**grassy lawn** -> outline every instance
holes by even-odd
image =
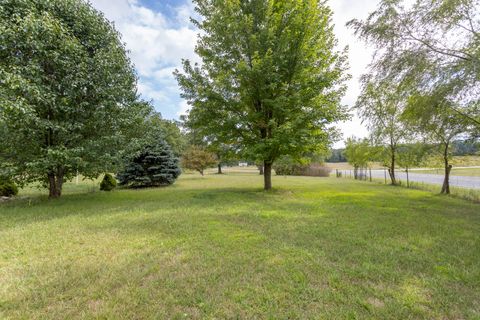
[[[0,319],[70,319],[81,318],[120,319],[440,319],[480,319],[480,205],[427,192],[334,178],[274,177],[275,192],[266,193],[261,190],[261,177],[256,174],[220,175],[184,175],[173,187],[135,191],[119,190],[112,193],[78,193],[92,189],[92,184],[68,185],[66,196],[56,202],[37,197],[0,204]]]
[[[454,156],[451,162],[453,166],[461,167],[476,166],[480,166],[480,155],[476,155],[478,156]]]
[[[480,166],[480,156],[455,156],[451,158],[451,163],[453,166],[452,175],[465,176],[480,176],[480,168],[454,168],[457,167],[473,167]],[[349,164],[345,162],[339,163],[325,163],[325,165],[333,170],[337,169],[340,170],[353,170],[353,167]],[[435,165],[424,165],[427,167],[432,167],[436,168],[438,165],[438,169],[426,170],[415,170],[416,173],[422,173],[443,174],[442,163],[440,162]],[[384,168],[381,163],[375,162],[370,164],[372,169],[382,169]],[[404,168],[398,168],[398,170],[404,170]],[[438,160],[437,158],[434,159]]]
[[[480,176],[480,168],[453,168],[451,172],[452,177],[453,176]],[[411,172],[415,173],[419,173],[438,174],[443,175],[444,173],[444,169],[433,169],[431,170],[416,170]]]

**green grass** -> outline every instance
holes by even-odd
[[[453,168],[451,172],[452,177],[453,176],[480,176],[480,168]],[[444,169],[431,169],[429,170],[416,170],[411,172],[414,173],[419,173],[438,174],[443,175],[444,173]]]
[[[480,155],[476,155],[472,156],[453,156],[451,162],[453,166],[462,167],[476,166],[480,166]]]
[[[332,178],[274,177],[275,191],[266,193],[260,189],[262,177],[255,174],[217,176],[184,175],[173,187],[144,190],[120,190],[110,193],[78,193],[92,189],[90,184],[74,185],[60,201],[48,201],[30,191],[30,198],[0,204],[0,318],[15,319],[265,319],[480,319],[480,205],[423,191]]]

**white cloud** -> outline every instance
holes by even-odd
[[[350,107],[354,104],[360,92],[359,79],[362,74],[367,71],[367,67],[371,60],[373,52],[374,51],[361,41],[353,34],[353,30],[346,27],[346,23],[353,19],[365,19],[370,12],[374,11],[379,1],[377,0],[365,0],[361,1],[355,0],[330,0],[329,4],[334,13],[333,17],[333,21],[335,25],[335,32],[341,48],[349,46],[349,59],[351,79],[348,83],[348,90],[342,102]],[[344,139],[351,136],[364,137],[369,133],[355,113],[352,121],[344,122],[338,124],[343,133]],[[344,143],[341,141],[334,146],[336,147],[343,147]]]
[[[183,100],[180,104],[180,107],[178,113],[177,111],[177,116],[180,117],[181,115],[185,115],[190,108],[190,105],[188,105],[187,101]]]
[[[190,17],[195,16],[194,5],[189,1],[177,7],[167,16],[143,6],[136,0],[92,0],[93,6],[103,12],[109,20],[114,21],[116,27],[120,32],[140,77],[139,84],[139,90],[146,99],[152,99],[158,110],[168,118],[175,118],[182,114],[188,109],[188,105],[179,96],[180,92],[172,73],[176,68],[180,68],[182,58],[199,61],[194,51],[198,32],[190,22]],[[354,36],[353,31],[344,25],[353,18],[363,19],[376,8],[378,0],[330,0],[330,5],[334,12],[333,21],[335,25],[335,31],[341,48],[349,45],[349,56],[351,79],[348,84],[349,88],[345,97],[343,103],[349,106],[353,105],[359,93],[358,81],[371,59],[372,50]],[[338,124],[342,131],[345,138],[354,135],[360,137],[367,136],[367,130],[355,114],[353,121]],[[341,147],[344,143],[337,143],[335,147]]]
[[[171,18],[141,5],[137,0],[92,0],[91,2],[94,7],[103,12],[108,19],[114,22],[117,29],[122,35],[122,39],[125,43],[139,76],[139,91],[145,99],[153,101],[159,111],[168,118],[177,117],[177,110],[181,110],[183,103],[179,97],[180,93],[172,73],[176,68],[180,68],[182,58],[198,61],[194,51],[197,36],[197,32],[189,21],[189,17],[193,14],[193,4],[188,4],[173,8],[174,14]]]

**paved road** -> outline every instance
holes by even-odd
[[[480,177],[458,176],[450,176],[450,185],[452,186],[473,189],[480,189]],[[409,172],[409,180],[411,181],[429,184],[434,184],[443,185],[443,175],[431,174],[425,174]],[[372,170],[372,177],[377,178],[382,178],[383,180],[385,174],[383,170]],[[396,177],[402,181],[406,182],[407,178],[405,172],[396,171]],[[387,172],[387,180],[389,178]]]

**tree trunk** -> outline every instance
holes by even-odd
[[[51,171],[48,173],[49,189],[49,198],[54,199],[54,198],[58,198],[61,196],[62,192],[63,183],[64,177],[64,170],[63,168],[59,168],[55,171]]]
[[[358,166],[354,166],[354,179],[357,180],[358,178]]]
[[[409,174],[408,167],[406,167],[406,172],[407,184],[407,188],[409,188]]]
[[[447,142],[445,145],[444,153],[444,157],[445,173],[444,180],[441,192],[441,194],[450,194],[450,189],[449,180],[450,174],[452,167],[453,166],[449,164],[448,157],[448,153],[449,145]]]
[[[259,171],[259,174],[262,175],[264,174],[264,169],[263,165],[258,165],[257,167]]]
[[[220,162],[218,165],[218,174],[223,174],[222,169],[222,165]]]
[[[264,190],[271,190],[272,188],[271,176],[272,172],[272,163],[270,162],[265,161],[264,164]]]
[[[393,149],[392,150],[391,157],[391,161],[390,166],[388,170],[390,177],[392,186],[397,184],[395,174],[395,160],[396,162],[395,153]]]

